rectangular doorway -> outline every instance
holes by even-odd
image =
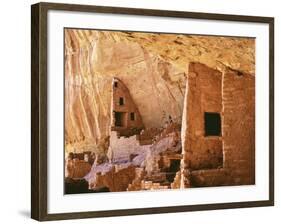
[[[125,123],[126,113],[124,112],[114,112],[115,118],[115,126],[118,127],[122,127],[126,126],[126,121]]]

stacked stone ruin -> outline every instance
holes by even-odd
[[[201,63],[190,63],[187,80],[187,84],[182,121],[182,136],[183,158],[181,170],[182,176],[182,187],[193,187],[255,184],[255,80],[254,75],[236,71],[226,67],[221,71],[213,69]],[[213,122],[214,127],[217,123],[219,132],[209,135],[207,130],[206,123],[209,122],[205,117],[210,114],[216,118]]]

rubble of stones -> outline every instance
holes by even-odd
[[[174,189],[180,187],[180,162],[182,158],[181,151],[182,151],[180,133],[181,126],[171,121],[164,127],[157,130],[149,131],[142,130],[146,140],[150,139],[151,144],[147,146],[145,150],[131,154],[126,158],[116,159],[111,159],[106,155],[97,155],[92,152],[76,153],[69,153],[65,166],[66,180],[65,190],[69,193],[104,192],[132,191],[147,190]],[[140,134],[137,138],[142,139],[145,138]],[[148,136],[148,132],[155,135]]]

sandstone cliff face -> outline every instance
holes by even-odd
[[[254,62],[255,58],[254,40],[247,38],[214,37],[187,35],[177,35],[122,32],[104,32],[91,30],[81,30],[65,29],[65,138],[67,151],[94,151],[103,152],[107,149],[110,130],[110,116],[111,88],[112,78],[116,77],[123,81],[129,90],[133,99],[139,109],[145,128],[160,127],[171,117],[175,121],[180,122],[182,114],[187,71],[189,62],[195,61],[203,63],[221,71],[227,67],[232,69],[254,74],[255,66]]]

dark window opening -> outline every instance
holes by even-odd
[[[130,118],[133,122],[135,119],[135,114],[136,113],[132,112],[130,114]]]
[[[124,105],[124,99],[125,98],[121,97],[119,99],[119,105]]]
[[[204,116],[205,122],[205,136],[220,136],[221,134],[221,118],[219,113],[211,113],[205,112]]]
[[[125,113],[123,112],[116,112],[114,113],[115,117],[115,126],[121,127],[125,126]]]
[[[118,88],[116,87],[118,87],[118,82],[114,82],[114,87]]]

